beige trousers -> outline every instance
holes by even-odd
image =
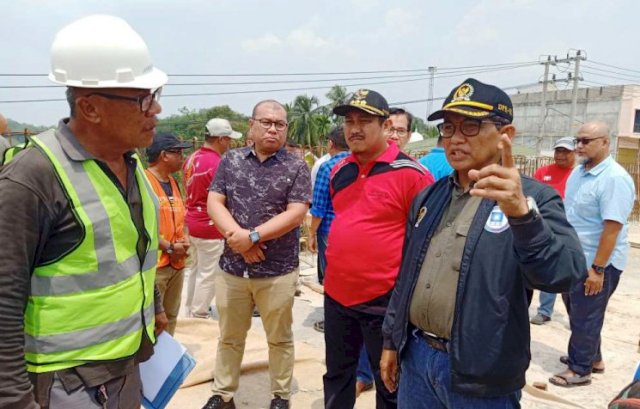
[[[251,325],[252,312],[255,305],[259,311],[267,339],[269,355],[269,368],[272,394],[289,400],[294,361],[294,350],[292,326],[292,310],[298,273],[297,269],[292,272],[281,276],[269,278],[245,278],[232,275],[220,270],[216,274],[216,305],[219,315],[220,336],[217,349],[217,357],[212,388],[213,393],[221,395],[227,402],[238,388],[241,367],[247,333]]]
[[[219,269],[218,264],[224,248],[224,240],[220,239],[204,239],[190,236],[191,249],[190,247],[191,264],[186,278],[187,286],[187,295],[186,304],[188,316],[198,318],[209,318],[209,308],[215,295],[215,281],[214,274]]]
[[[184,269],[176,270],[170,265],[156,269],[156,285],[162,297],[164,310],[168,320],[167,332],[173,335],[175,330],[177,319],[179,313],[181,301],[181,296],[184,278]]]

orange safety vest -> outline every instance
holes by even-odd
[[[153,189],[159,200],[159,213],[160,221],[159,226],[160,238],[175,243],[184,239],[184,221],[186,210],[181,197],[181,193],[175,180],[170,174],[169,178],[173,194],[173,200],[170,200],[156,176],[147,169],[145,171]],[[171,261],[170,255],[162,251],[159,257],[157,268],[165,267],[170,264],[174,269],[184,269],[186,257],[176,261]]]

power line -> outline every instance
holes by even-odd
[[[385,79],[414,78],[423,76],[426,74],[411,74],[409,75],[361,77],[347,78],[321,79],[295,80],[260,81],[227,82],[199,83],[169,83],[164,86],[166,87],[181,86],[218,86],[241,85],[252,85],[275,84],[302,83],[328,82],[337,81],[363,80],[376,79]],[[43,88],[58,88],[65,87],[62,85],[20,85],[16,86],[0,86],[0,89],[20,89]]]
[[[601,77],[616,79],[630,82],[637,81],[635,82],[640,82],[640,80],[636,78],[636,79],[620,77],[611,75],[597,73],[592,71],[584,70],[583,68],[583,73],[588,73],[596,76]]]
[[[610,73],[614,74],[632,78],[640,78],[640,74],[627,74],[622,72],[609,70],[598,68],[587,63],[586,67],[592,70],[595,70],[601,72]]]
[[[329,89],[334,86],[319,86],[317,87],[293,88],[267,89],[261,90],[228,91],[226,92],[200,93],[172,94],[163,94],[162,98],[173,97],[204,96],[212,96],[231,95],[257,93],[293,91],[302,91],[322,89]],[[401,80],[391,81],[386,81],[362,83],[344,84],[344,86],[353,86],[374,85],[411,82],[428,80],[428,75],[421,78]],[[55,98],[53,99],[40,99],[18,100],[0,100],[0,103],[26,103],[49,102],[55,102],[66,101],[66,99],[61,99]]]
[[[224,82],[204,83],[169,83],[164,87],[183,86],[221,86],[244,85],[284,84],[297,83],[312,83],[359,80],[380,79],[393,78],[391,79],[406,78],[423,78],[424,74],[411,74],[407,75],[377,76],[369,77],[365,77],[321,79],[289,80],[265,81]],[[532,66],[529,64],[520,66],[509,66],[459,71],[454,73],[436,74],[433,77],[442,78],[447,78],[498,71],[507,70],[529,66]],[[6,86],[0,86],[0,89],[37,89],[58,88],[65,87],[61,85],[8,85]]]
[[[609,64],[596,61],[592,60],[590,60],[592,63],[617,69],[627,71],[638,73],[640,74],[640,71],[632,69],[621,67]]]
[[[413,72],[428,73],[428,69],[423,68],[417,69],[387,70],[357,71],[325,72],[305,72],[283,73],[220,73],[216,74],[206,73],[179,73],[169,74],[169,76],[176,77],[261,77],[284,76],[310,76],[333,75],[379,74],[386,73],[408,73]],[[535,61],[528,61],[524,62],[520,62],[493,64],[471,66],[451,67],[443,68],[442,71],[450,71],[471,69],[478,68],[492,68],[511,66],[519,66],[532,65],[538,63]],[[0,73],[0,77],[46,77],[49,75],[43,73],[39,74],[35,73]]]

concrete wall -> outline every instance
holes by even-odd
[[[637,101],[630,97],[625,97],[625,88],[630,86],[610,86],[608,87],[580,88],[578,94],[578,101],[575,119],[576,121],[573,128],[569,122],[572,94],[571,90],[555,90],[547,92],[547,109],[543,132],[544,139],[542,146],[542,150],[551,150],[555,140],[564,136],[572,136],[583,122],[594,119],[603,120],[609,124],[613,134],[612,147],[615,147],[615,138],[621,125],[620,113],[623,99],[631,99],[627,104],[640,108],[640,91]],[[539,130],[542,92],[513,94],[511,96],[514,106],[514,123],[518,131],[516,143],[534,147]],[[633,117],[630,125],[633,127]],[[629,121],[625,120],[625,126]]]

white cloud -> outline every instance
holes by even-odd
[[[287,37],[287,44],[295,48],[309,49],[312,48],[318,49],[319,48],[325,48],[330,45],[329,41],[321,37],[315,33],[312,29],[306,28],[298,28],[291,31]]]
[[[241,42],[241,46],[245,51],[252,52],[258,52],[275,49],[281,47],[283,42],[279,37],[272,33],[266,33],[259,38],[253,39],[246,39]]]

